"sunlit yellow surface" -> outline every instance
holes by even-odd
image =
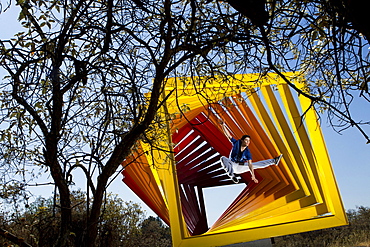
[[[126,170],[124,175],[134,177],[130,182],[132,187],[139,191],[146,203],[161,213],[160,217],[170,224],[174,246],[219,246],[302,232],[348,224],[326,147],[315,111],[310,106],[310,101],[302,96],[298,97],[278,75],[270,74],[262,79],[252,73],[249,75],[237,75],[232,78],[223,79],[191,78],[173,78],[168,80],[166,90],[163,94],[163,98],[169,97],[158,114],[166,125],[158,126],[156,134],[161,148],[152,148],[142,143],[141,147],[145,154],[146,161],[141,161],[140,166],[149,166],[151,169],[138,169]],[[213,106],[217,110],[228,109],[229,114],[219,115],[235,134],[250,132],[255,146],[250,148],[255,157],[260,158],[281,152],[284,156],[279,166],[257,171],[264,179],[257,185],[246,190],[245,194],[236,200],[205,233],[193,236],[189,233],[182,211],[176,165],[173,150],[172,135],[214,102],[222,102],[223,106]],[[298,88],[304,87],[304,80],[291,72],[284,75],[296,82]],[[218,119],[211,113],[208,118],[216,127]],[[135,161],[123,161],[124,166],[131,162],[130,166],[135,166]],[[243,121],[247,122],[248,126],[243,125]]]

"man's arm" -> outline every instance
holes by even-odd
[[[251,172],[251,177],[254,182],[256,183],[260,182],[256,179],[253,166],[252,161],[253,160],[248,160],[248,165]]]
[[[221,126],[224,133],[229,140],[233,139],[232,138],[232,136],[227,128],[225,123],[221,121],[220,124],[221,122]]]

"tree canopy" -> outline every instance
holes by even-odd
[[[124,0],[56,1],[17,0],[20,11],[18,19],[23,28],[15,33],[12,38],[0,41],[0,65],[7,75],[1,82],[1,122],[0,143],[3,192],[1,198],[10,198],[9,191],[21,192],[39,172],[49,174],[60,198],[58,202],[61,209],[60,235],[56,246],[69,245],[73,206],[70,198],[74,172],[79,169],[85,174],[89,211],[89,224],[83,233],[86,237],[86,245],[91,246],[97,236],[99,217],[105,191],[110,181],[120,169],[120,164],[130,152],[137,140],[142,139],[155,147],[153,123],[160,120],[155,114],[167,96],[162,94],[167,77],[203,76],[204,81],[194,80],[193,83],[206,83],[215,76],[225,78],[242,73],[259,73],[261,77],[272,71],[283,76],[282,72],[295,71],[304,76],[307,85],[302,92],[285,78],[295,91],[310,98],[318,111],[327,110],[333,126],[341,130],[355,125],[369,143],[369,138],[361,125],[369,125],[369,120],[353,118],[351,112],[351,102],[360,100],[369,103],[369,28],[363,24],[363,11],[353,13],[351,5],[358,1],[244,1],[242,5],[236,1],[184,1]],[[2,5],[2,12],[8,6]]]

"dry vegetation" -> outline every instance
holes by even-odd
[[[349,225],[345,226],[326,229],[279,237],[274,239],[274,247],[319,247],[323,246],[328,247],[337,247],[370,246],[370,208],[361,206],[354,210],[350,210],[347,212],[349,223]]]

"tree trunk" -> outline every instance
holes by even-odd
[[[53,87],[52,98],[53,106],[52,104],[50,132],[46,135],[46,151],[45,156],[46,164],[50,167],[50,171],[56,186],[58,189],[60,198],[61,222],[59,235],[55,245],[59,247],[67,246],[71,246],[70,239],[70,234],[72,219],[72,213],[70,192],[64,173],[63,169],[58,160],[58,145],[60,138],[62,126],[63,106],[63,94],[61,90],[61,82],[59,76],[60,67],[63,60],[60,56],[56,55],[53,69],[50,75]],[[60,54],[63,52],[56,52],[56,54]]]
[[[142,122],[137,124],[132,128],[115,148],[110,159],[109,160],[98,177],[98,181],[93,203],[90,214],[87,228],[87,232],[84,237],[83,243],[84,243],[89,247],[94,247],[98,232],[98,226],[102,203],[103,203],[103,198],[108,180],[112,176],[126,156],[130,153],[132,147],[139,138],[146,130],[152,122],[157,112],[160,99],[160,93],[163,86],[164,72],[163,74],[164,69],[168,63],[170,56],[164,56],[166,57],[157,70],[157,76],[154,81],[149,105],[147,109],[145,118]]]
[[[146,129],[142,125],[138,125],[130,131],[115,149],[111,157],[98,177],[98,181],[91,210],[90,213],[87,227],[87,231],[84,237],[83,243],[87,246],[90,247],[94,246],[97,237],[98,231],[98,226],[101,209],[103,203],[103,199],[107,184],[108,180],[114,173],[116,171],[123,160],[130,152],[131,148],[139,137]]]
[[[71,207],[70,192],[68,186],[64,177],[60,166],[57,159],[57,148],[55,144],[48,144],[47,147],[47,151],[45,155],[47,163],[50,168],[51,174],[56,185],[58,189],[60,198],[60,202],[61,222],[59,235],[55,245],[59,247],[66,246],[70,246],[69,240],[71,227],[72,217]]]

